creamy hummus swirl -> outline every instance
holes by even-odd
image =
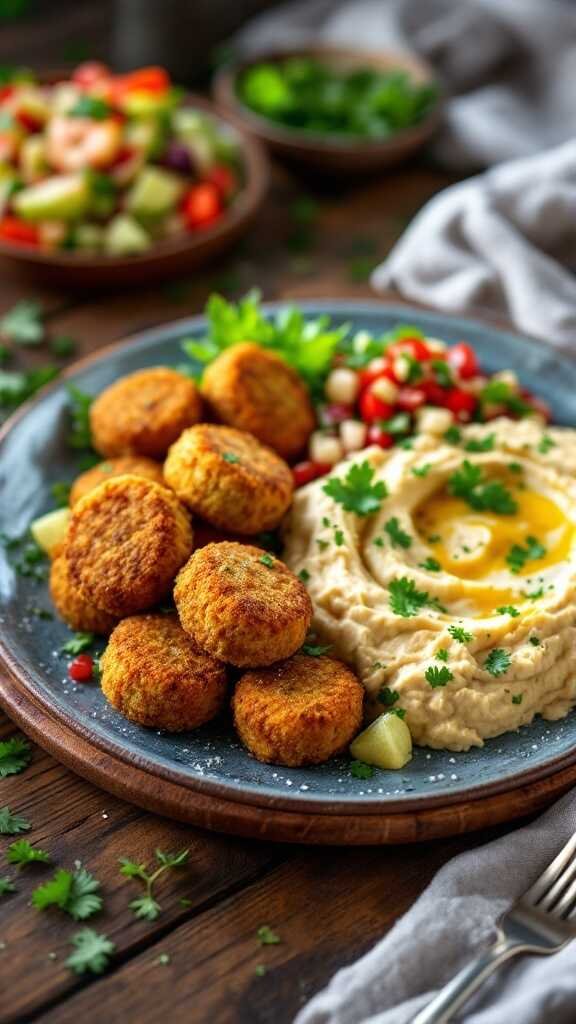
[[[418,435],[411,448],[368,449],[334,468],[331,476],[344,480],[352,464],[368,462],[374,471],[373,482],[383,481],[387,489],[378,511],[367,517],[348,512],[324,491],[327,477],[298,490],[287,524],[285,558],[290,568],[304,576],[315,608],[314,625],[318,635],[357,671],[367,691],[369,714],[380,712],[386,700],[403,709],[415,742],[432,747],[461,751],[530,722],[537,713],[550,720],[565,716],[576,700],[576,432],[562,428],[545,428],[535,420],[512,421],[504,417],[487,424],[464,427],[457,445],[431,434]],[[465,463],[482,468],[483,480],[499,481],[511,497],[516,510],[506,514],[472,507],[464,498],[452,495],[450,481]],[[424,602],[407,617],[395,612],[390,589],[399,580],[411,581]]]

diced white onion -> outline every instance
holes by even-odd
[[[493,379],[507,384],[512,390],[517,391],[519,386],[519,382],[516,374],[511,370],[504,370],[494,374]]]
[[[358,375],[354,370],[344,367],[340,367],[332,370],[327,378],[325,386],[325,394],[332,403],[351,404],[355,401],[359,388],[359,379]]]
[[[328,465],[333,465],[340,461],[344,455],[344,450],[339,438],[324,434],[320,432],[314,432],[310,438],[309,449],[310,456],[313,461]]]
[[[453,414],[450,410],[426,406],[419,409],[416,414],[417,426],[418,431],[441,435],[451,426],[454,420]]]
[[[425,337],[425,342],[430,351],[436,354],[442,354],[446,352],[447,348],[446,343],[439,339],[431,337]]]
[[[362,450],[366,445],[367,427],[363,422],[357,420],[349,419],[342,422],[339,429],[341,445],[346,452],[350,452]]]
[[[407,355],[400,354],[393,360],[393,368],[394,374],[399,381],[405,382],[408,378],[410,374],[411,362],[406,356]]]
[[[389,404],[394,404],[398,395],[398,387],[386,377],[381,377],[374,381],[370,388],[371,392],[380,400]]]

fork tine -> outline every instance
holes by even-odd
[[[554,912],[553,907],[561,897],[576,875],[576,858],[572,858],[556,881],[537,904],[539,910],[544,910]]]
[[[576,880],[574,880],[557,904],[552,909],[550,912],[553,916],[562,918],[568,916],[571,911],[573,910],[576,903]]]
[[[560,876],[576,851],[576,832],[568,841],[560,852],[542,873],[533,885],[527,890],[523,899],[535,905],[556,881]]]

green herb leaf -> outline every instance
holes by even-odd
[[[400,525],[399,519],[396,517],[391,517],[384,525],[384,530],[389,537],[393,545],[407,550],[412,544],[412,539],[409,534],[403,531]]]
[[[152,921],[157,919],[161,911],[161,907],[153,897],[145,894],[144,896],[136,898],[129,903],[129,907],[137,918]]]
[[[301,652],[309,656],[318,657],[325,655],[331,650],[331,645],[319,645],[307,642],[301,647]]]
[[[542,642],[537,636],[533,635],[529,637],[529,641],[531,645],[536,647],[541,645]]]
[[[106,101],[99,97],[87,94],[83,94],[69,111],[67,116],[89,118],[96,120],[103,120],[110,116],[112,109]]]
[[[71,942],[74,949],[65,962],[66,966],[79,975],[86,973],[101,974],[109,967],[109,959],[116,949],[115,945],[106,935],[97,933],[92,928],[83,928],[72,937]]]
[[[16,736],[4,741],[0,741],[0,778],[19,773],[25,769],[30,762],[32,755],[32,750],[27,740],[21,737]]]
[[[91,396],[83,392],[74,385],[68,385],[67,389],[68,393],[71,416],[71,429],[66,440],[72,449],[81,450],[92,450],[92,442],[90,420],[90,408],[93,400]]]
[[[426,463],[419,467],[413,467],[411,471],[414,476],[419,478],[423,478],[427,476],[431,468],[432,468],[430,463]]]
[[[53,354],[60,358],[66,358],[74,354],[76,347],[76,343],[73,338],[66,336],[57,336],[50,341],[50,349]]]
[[[343,506],[346,511],[352,512],[359,516],[366,516],[377,512],[387,494],[387,490],[384,482],[373,483],[374,470],[367,461],[353,464],[344,478],[333,477],[326,482],[322,489],[327,495]]]
[[[473,641],[473,635],[462,627],[453,625],[448,628],[449,635],[458,642],[464,644]]]
[[[261,925],[256,932],[258,941],[262,946],[271,945],[276,945],[281,943],[281,939],[278,934],[274,932],[270,926],[266,925]]]
[[[484,666],[489,673],[495,677],[498,677],[505,674],[511,663],[511,656],[509,652],[503,649],[495,648],[489,654],[484,664]]]
[[[511,571],[516,574],[520,573],[528,561],[537,560],[544,557],[547,552],[543,545],[533,536],[527,536],[525,542],[525,547],[515,544],[510,549],[506,557],[506,561]]]
[[[232,464],[236,464],[240,462],[239,456],[231,452],[224,452],[222,457],[227,463]]]
[[[519,616],[520,614],[519,610],[515,607],[511,605],[504,605],[496,608],[496,613],[504,615],[506,614],[514,618]]]
[[[516,391],[510,384],[504,381],[496,379],[491,379],[486,385],[481,392],[479,397],[481,406],[483,411],[486,405],[503,405],[507,411],[517,415],[522,416],[531,411],[530,405],[521,398]]]
[[[495,434],[492,433],[480,439],[470,439],[464,446],[465,450],[469,452],[478,453],[492,451],[495,445]]]
[[[448,649],[442,648],[437,651],[435,655],[436,659],[441,660],[439,661],[447,662],[449,658],[449,654]]]
[[[6,894],[12,893],[16,891],[16,887],[10,878],[5,876],[0,878],[0,896]]]
[[[451,425],[444,433],[443,437],[448,443],[456,445],[460,443],[462,436],[461,429],[454,425]]]
[[[436,666],[429,666],[424,673],[426,679],[432,688],[444,687],[447,683],[453,679],[453,674],[446,665],[440,667]]]
[[[0,321],[0,333],[6,338],[17,344],[25,346],[33,346],[41,343],[44,338],[43,311],[41,305],[37,302],[29,300],[21,300],[12,307]]]
[[[298,572],[298,578],[305,584],[309,581],[311,577],[309,571],[304,568]]]
[[[482,467],[474,465],[466,459],[460,468],[448,479],[448,487],[449,493],[466,501],[473,509],[489,511],[499,514],[511,515],[517,512],[518,504],[504,484],[498,480],[490,480],[485,478]]]
[[[538,444],[537,449],[539,453],[544,454],[548,453],[552,447],[556,446],[556,442],[548,435],[543,435],[541,439]]]
[[[99,882],[82,866],[81,862],[76,861],[74,871],[58,869],[52,879],[35,889],[32,895],[32,904],[38,909],[43,910],[50,906],[55,905],[66,912],[75,920],[84,920],[98,912],[102,906],[102,898],[98,893],[101,887]]]
[[[71,485],[62,481],[57,481],[51,485],[51,493],[57,507],[59,508],[68,506],[71,488]]]
[[[358,760],[353,760],[350,765],[350,771],[352,776],[358,779],[366,780],[372,777],[374,772],[373,767],[370,765]]]
[[[37,847],[32,846],[27,839],[21,839],[13,842],[8,848],[6,858],[8,863],[24,866],[33,863],[49,863],[51,859],[49,853]]]
[[[377,699],[380,703],[389,708],[391,707],[399,700],[400,696],[398,692],[384,685],[379,691]]]
[[[26,372],[14,372],[0,371],[0,405],[8,410],[14,410],[57,376],[59,372],[58,368],[50,365],[46,365]]]
[[[12,835],[27,831],[33,826],[24,818],[17,814],[13,814],[7,805],[0,809],[0,834],[8,835]]]
[[[395,715],[402,720],[404,720],[406,716],[406,709],[398,707],[394,707],[389,709],[390,710],[386,713]]]
[[[395,614],[407,618],[417,615],[426,605],[439,611],[444,610],[436,598],[431,597],[427,592],[417,590],[414,580],[406,577],[391,581],[388,587],[390,607]]]
[[[77,655],[91,647],[96,639],[94,633],[75,633],[60,649],[62,653]]]
[[[512,703],[516,705],[520,705],[522,702],[523,698],[523,694],[512,695]]]
[[[272,555],[268,553],[264,553],[257,559],[260,563],[269,568],[273,568],[275,564],[275,560]]]
[[[441,564],[434,558],[429,556],[422,563],[418,563],[420,567],[428,571],[437,572],[441,570]]]

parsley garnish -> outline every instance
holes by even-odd
[[[90,118],[96,120],[102,120],[108,117],[112,111],[108,103],[100,97],[83,94],[69,111],[67,116]]]
[[[398,692],[384,685],[379,691],[377,698],[379,702],[389,708],[397,702],[400,696]]]
[[[68,445],[77,450],[92,450],[92,441],[90,423],[90,407],[93,400],[91,396],[83,392],[74,385],[68,385],[68,390],[71,418],[71,429],[67,437]]]
[[[523,698],[523,694],[512,695],[512,703],[516,705],[520,705],[522,702]]]
[[[10,878],[5,876],[0,878],[0,896],[6,894],[15,892],[16,888],[13,882]]]
[[[462,433],[460,429],[455,425],[451,425],[444,433],[443,437],[448,443],[453,444],[457,444],[461,441]]]
[[[525,542],[525,547],[515,544],[510,549],[506,557],[506,561],[510,569],[513,573],[518,574],[524,567],[527,561],[537,560],[546,556],[546,550],[542,544],[533,536],[527,536]]]
[[[511,605],[504,605],[496,608],[496,612],[499,614],[506,615],[506,614],[514,618],[519,616],[520,614],[519,610],[515,607]]]
[[[106,935],[97,933],[92,928],[83,928],[73,936],[71,940],[74,950],[64,963],[77,974],[83,974],[87,972],[95,974],[102,974],[109,965],[109,958],[116,950],[115,944]]]
[[[507,382],[496,379],[491,379],[486,385],[480,394],[480,401],[482,405],[504,405],[508,411],[521,416],[530,411],[530,407]]]
[[[344,532],[340,529],[335,529],[334,534],[334,541],[337,546],[342,546],[344,543]]]
[[[33,863],[50,863],[51,858],[49,853],[37,847],[32,846],[27,839],[21,839],[13,842],[8,848],[6,859],[8,863],[15,864],[21,867]]]
[[[120,861],[121,866],[120,873],[125,877],[140,880],[144,885],[144,895],[130,902],[129,906],[137,918],[141,918],[151,921],[156,919],[159,915],[161,907],[154,897],[154,886],[156,882],[166,871],[184,866],[188,861],[189,850],[185,849],[175,854],[165,853],[157,848],[156,858],[160,866],[150,874],[146,869],[145,865],[134,862],[122,857]]]
[[[350,765],[350,771],[352,776],[358,779],[366,780],[373,776],[373,770],[372,766],[364,762],[357,760],[353,760]]]
[[[305,584],[311,579],[310,573],[307,569],[303,568],[298,574],[298,578]]]
[[[95,635],[92,633],[82,633],[80,632],[73,635],[60,649],[62,653],[76,655],[88,649],[95,642]]]
[[[390,607],[395,614],[407,618],[417,615],[423,607],[427,606],[440,611],[444,610],[436,598],[432,598],[427,592],[417,590],[414,580],[403,577],[391,582],[388,587]]]
[[[458,642],[463,644],[473,641],[473,634],[466,631],[463,627],[453,625],[448,628],[449,635]]]
[[[526,591],[522,592],[524,597],[531,600],[536,600],[544,596],[544,588],[545,587],[541,586],[535,590],[531,592]]]
[[[478,453],[491,451],[494,449],[495,441],[495,434],[490,434],[481,439],[470,439],[464,446],[465,450],[469,452]]]
[[[325,645],[315,644],[311,641],[307,641],[301,648],[301,652],[312,657],[318,657],[322,656],[331,650],[331,645]]]
[[[518,508],[517,503],[506,486],[499,480],[487,480],[481,467],[464,460],[462,466],[448,479],[448,490],[451,495],[462,498],[474,509],[509,515],[514,514]]]
[[[447,649],[442,648],[437,651],[435,655],[436,659],[441,660],[439,661],[447,662],[449,657],[449,653]]]
[[[231,452],[224,452],[222,457],[227,463],[231,464],[235,464],[240,461],[239,456]]]
[[[263,553],[258,559],[259,562],[268,568],[273,568],[275,563],[273,556],[268,553]]]
[[[434,372],[436,382],[444,389],[448,389],[452,387],[453,383],[453,375],[451,367],[445,360],[436,359],[431,361],[431,366]]]
[[[343,479],[336,477],[329,479],[323,486],[324,493],[343,506],[344,510],[352,512],[359,516],[365,516],[377,512],[387,494],[387,488],[383,481],[373,484],[374,470],[367,461],[357,464],[353,464]]]
[[[413,467],[411,471],[414,476],[420,478],[426,477],[429,472],[431,468],[431,463],[426,463],[419,467]]]
[[[548,453],[552,447],[556,446],[556,442],[548,435],[543,435],[541,439],[538,444],[537,449],[539,453],[544,454]]]
[[[406,709],[393,707],[389,709],[388,713],[395,715],[402,720],[406,717]]]
[[[68,914],[75,920],[85,920],[100,910],[102,906],[102,897],[97,894],[101,887],[99,881],[83,867],[80,861],[75,861],[73,872],[59,868],[50,880],[36,888],[32,894],[32,904],[36,909],[43,910],[50,906],[57,906]]]
[[[58,375],[58,368],[48,364],[44,366],[35,368],[27,372],[9,371],[0,371],[0,406],[10,409],[15,409]]]
[[[76,343],[73,338],[66,336],[57,336],[51,340],[50,345],[51,352],[58,357],[65,358],[72,355],[75,351],[76,347]]]
[[[432,688],[444,687],[447,683],[453,679],[453,674],[447,666],[443,665],[442,667],[434,666],[429,666],[424,673],[426,679]]]
[[[62,481],[58,481],[51,485],[51,493],[57,507],[66,507],[69,503],[69,498],[71,489],[71,485]]]
[[[379,421],[380,425],[384,431],[395,436],[408,433],[411,428],[411,421],[409,413],[398,413],[386,420]]]
[[[541,641],[537,636],[533,635],[529,637],[529,643],[536,647],[541,645]]]
[[[27,831],[31,828],[31,824],[23,817],[17,814],[13,814],[7,805],[0,809],[0,834],[8,835],[12,835]]]
[[[373,541],[374,545],[380,548],[384,548],[384,541],[382,537],[376,537]]]
[[[424,569],[432,572],[436,572],[441,570],[441,565],[435,558],[428,556],[423,563],[419,563],[420,567]]]
[[[27,767],[32,757],[32,751],[28,741],[20,737],[14,737],[0,742],[0,778],[19,773]]]
[[[412,543],[412,539],[409,534],[403,531],[397,517],[392,517],[384,524],[384,530],[389,537],[393,545],[401,548],[408,549]]]
[[[254,972],[257,977],[263,977],[266,973],[266,966],[263,964],[257,964]]]
[[[496,648],[489,653],[484,666],[494,677],[498,677],[506,673],[511,663],[511,656],[507,650]]]
[[[321,551],[325,551],[329,546],[329,542],[323,539],[318,538],[316,541],[317,546],[318,546]]]
[[[523,472],[523,467],[521,463],[517,462],[510,462],[507,467],[510,471],[514,473],[519,474]]]
[[[23,300],[16,303],[0,321],[0,333],[7,339],[24,346],[32,346],[40,344],[44,338],[43,314],[41,305],[37,302],[28,300]]]
[[[268,925],[263,925],[258,928],[256,933],[258,941],[262,946],[271,945],[276,945],[281,943],[281,939],[278,934],[273,931]]]

